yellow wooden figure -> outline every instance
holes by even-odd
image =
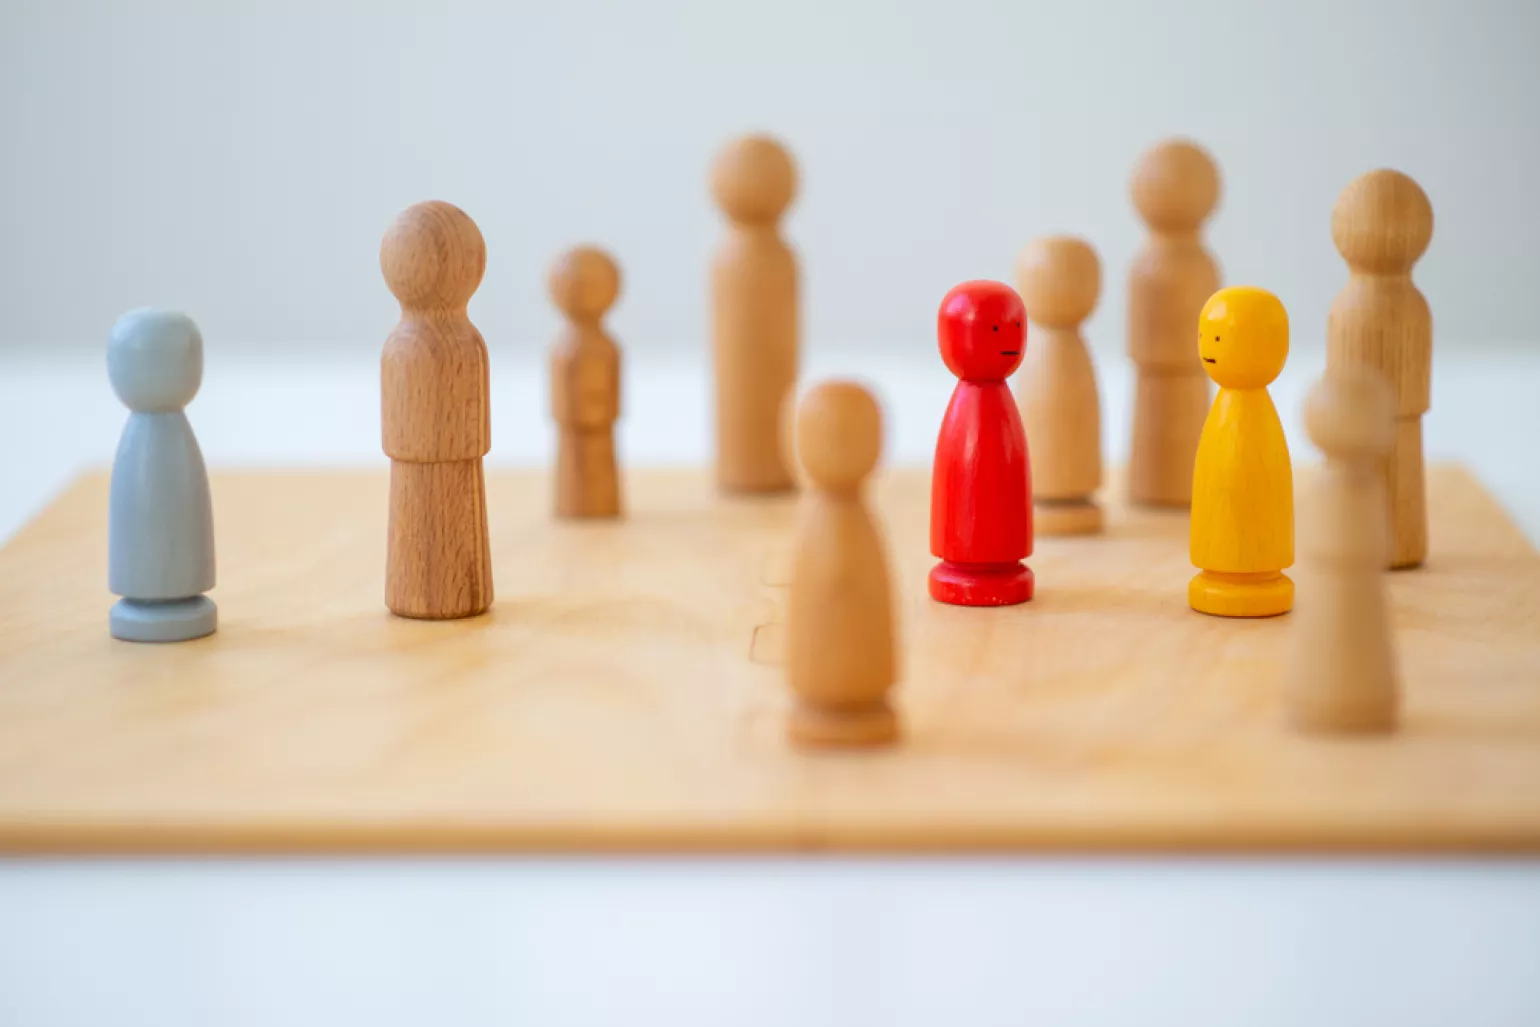
[[[1282,571],[1294,562],[1294,509],[1292,468],[1282,424],[1266,387],[1280,374],[1288,355],[1289,335],[1287,312],[1276,296],[1255,286],[1222,288],[1208,299],[1199,316],[1199,353],[1205,372],[1220,387],[1204,425],[1195,462],[1190,529],[1190,559],[1201,571],[1189,583],[1189,603],[1198,612],[1227,617],[1262,617],[1283,614],[1292,608],[1294,584]]]

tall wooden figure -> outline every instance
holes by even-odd
[[[468,318],[467,305],[483,277],[486,255],[482,235],[473,221],[459,208],[433,200],[410,207],[393,222],[381,245],[381,265],[386,284],[401,303],[401,320],[386,340],[381,361],[383,450],[391,459],[390,506],[386,576],[386,604],[398,616],[424,619],[450,619],[482,614],[494,600],[482,460],[490,448],[488,353],[482,336]]]
[[[1399,700],[1398,676],[1382,572],[1388,549],[1388,517],[1383,464],[1396,439],[1394,395],[1382,375],[1368,369],[1352,368],[1329,374],[1310,392],[1304,413],[1306,431],[1326,456],[1326,468],[1312,489],[1302,517],[1300,587],[1304,600],[1294,615],[1286,693],[1292,723],[1306,732],[1374,732],[1391,730],[1397,724]]]
[[[940,559],[928,578],[929,595],[938,602],[970,606],[1014,605],[1031,600],[1035,585],[1033,572],[1022,561],[1033,552],[1033,518],[1028,444],[1017,407],[1005,380],[1021,365],[1026,342],[1025,310],[1018,293],[1000,282],[970,281],[953,288],[943,300],[938,317],[939,349],[946,365],[959,379],[943,418],[934,455],[930,519],[931,553]]]
[[[620,414],[620,352],[600,322],[619,294],[620,276],[616,264],[605,252],[592,247],[579,247],[562,256],[552,268],[549,280],[551,297],[570,322],[553,349],[550,363],[552,413],[558,429],[555,511],[559,518],[610,518],[621,514],[621,497],[614,441],[614,425]]]
[[[796,383],[799,357],[798,270],[795,256],[780,234],[779,220],[796,194],[797,170],[787,151],[777,141],[758,135],[734,141],[718,158],[712,172],[713,195],[730,222],[729,232],[715,255],[711,273],[716,425],[715,473],[719,489],[733,493],[778,493],[794,489],[794,478],[781,449],[781,406]]]
[[[1193,461],[1209,404],[1209,383],[1193,352],[1192,329],[1204,302],[1219,286],[1219,268],[1200,237],[1201,226],[1217,205],[1221,184],[1217,167],[1207,153],[1190,142],[1172,139],[1144,153],[1135,170],[1131,188],[1134,204],[1151,231],[1149,239],[1130,269],[1127,348],[1137,370],[1129,469],[1130,497],[1137,504],[1185,508],[1191,500]]]
[[[799,461],[808,479],[787,601],[786,673],[796,701],[788,723],[788,735],[797,743],[816,746],[862,746],[890,742],[898,736],[898,720],[887,697],[896,677],[896,649],[891,583],[881,539],[863,496],[864,483],[879,458],[883,431],[879,407],[869,392],[852,382],[828,382],[811,389],[798,410]]]
[[[1427,558],[1427,527],[1421,418],[1430,407],[1433,318],[1427,301],[1412,280],[1411,270],[1430,244],[1434,217],[1427,196],[1411,178],[1392,170],[1371,171],[1352,182],[1339,197],[1332,213],[1332,236],[1337,249],[1350,267],[1350,278],[1330,309],[1327,332],[1328,370],[1364,367],[1378,372],[1390,383],[1396,398],[1396,438],[1385,465],[1391,536],[1388,563],[1391,568],[1417,567]]]
[[[1096,376],[1080,326],[1095,308],[1100,288],[1100,265],[1095,252],[1084,240],[1059,236],[1035,240],[1022,251],[1017,264],[1019,290],[1035,334],[1016,379],[1016,393],[1027,438],[1031,441],[1035,531],[1044,535],[1072,535],[1098,532],[1102,526],[1102,511],[1093,498],[1102,480],[1100,413]]]
[[[1239,286],[1219,290],[1205,304],[1198,320],[1200,357],[1204,368],[1220,388],[1204,425],[1195,462],[1190,529],[1190,557],[1200,572],[1189,583],[1189,603],[1198,612],[1228,617],[1260,617],[1281,614],[1293,607],[1294,584],[1283,572],[1294,560],[1294,511],[1292,467],[1282,425],[1267,388],[1283,369],[1289,349],[1288,315],[1278,297],[1257,287]]]

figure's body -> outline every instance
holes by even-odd
[[[882,540],[863,497],[863,484],[878,460],[882,436],[880,413],[875,400],[860,385],[830,381],[811,390],[800,406],[797,433],[801,463],[810,487],[804,495],[787,604],[786,673],[797,701],[787,726],[793,741],[826,747],[887,743],[898,735],[898,720],[886,696],[897,678],[892,591]]]
[[[1136,207],[1150,230],[1150,237],[1130,269],[1127,342],[1137,373],[1128,476],[1131,500],[1144,505],[1186,507],[1191,500],[1193,461],[1209,404],[1209,381],[1195,359],[1191,344],[1192,326],[1206,299],[1219,288],[1219,268],[1202,241],[1200,229],[1219,201],[1220,181],[1216,165],[1202,149],[1186,141],[1168,141],[1147,152],[1136,167],[1131,190]]]
[[[551,353],[551,403],[558,436],[555,509],[557,516],[567,518],[607,518],[621,515],[621,495],[614,441],[614,425],[620,414],[620,352],[600,321],[619,293],[619,271],[612,259],[598,249],[583,247],[566,254],[553,268],[550,278],[551,296],[570,322]]]
[[[1396,398],[1396,438],[1382,470],[1386,480],[1391,539],[1387,564],[1393,568],[1410,568],[1424,563],[1427,551],[1427,523],[1421,419],[1430,406],[1433,319],[1428,303],[1411,278],[1412,268],[1430,245],[1434,215],[1426,195],[1412,179],[1395,171],[1378,170],[1359,177],[1342,192],[1331,215],[1333,242],[1350,267],[1350,279],[1330,308],[1327,332],[1328,369],[1335,371],[1358,367],[1371,369],[1386,378]]]
[[[1046,536],[1095,533],[1102,528],[1102,512],[1094,497],[1102,482],[1100,415],[1096,375],[1079,325],[1094,311],[1100,288],[1100,265],[1094,250],[1084,241],[1064,236],[1034,240],[1018,259],[1018,285],[1035,336],[1016,378],[1016,391],[1024,428],[1032,448],[1031,483],[1035,531]]]
[[[1307,732],[1364,732],[1393,730],[1398,718],[1399,697],[1398,672],[1382,574],[1388,551],[1388,513],[1382,465],[1395,440],[1394,394],[1381,374],[1361,367],[1330,372],[1312,391],[1305,406],[1305,428],[1326,456],[1326,466],[1311,490],[1311,502],[1303,507],[1299,588],[1305,600],[1294,614],[1286,695],[1292,723]]]
[[[781,446],[781,412],[786,396],[793,390],[798,372],[798,270],[795,256],[780,234],[779,220],[795,194],[798,174],[789,155],[777,142],[759,135],[736,140],[718,159],[711,176],[714,196],[729,220],[729,231],[714,257],[711,274],[716,426],[716,478],[720,490],[736,493],[772,493],[790,491],[795,485]]]
[[[1288,354],[1288,315],[1276,297],[1262,289],[1240,285],[1218,291],[1205,305],[1199,318],[1199,351],[1203,366],[1220,388],[1203,428],[1195,462],[1190,529],[1190,561],[1201,570],[1189,583],[1189,605],[1200,612],[1229,617],[1260,617],[1287,613],[1293,603],[1293,582],[1282,573],[1294,560],[1293,474],[1285,436],[1267,387],[1281,371]]]
[[[959,380],[943,418],[934,458],[930,528],[932,554],[942,560],[929,574],[929,592],[936,601],[969,606],[1009,605],[1031,600],[1034,589],[1033,573],[1022,562],[1033,550],[1030,466],[1026,438],[1016,403],[1004,380],[1020,366],[1026,341],[1025,312],[1018,294],[999,282],[975,281],[957,286],[944,298],[937,321],[942,358]]]
[[[202,339],[195,324],[181,313],[140,308],[125,315],[115,324],[108,346],[108,370],[113,389],[131,411],[114,460],[109,503],[109,590],[122,598],[112,609],[109,627],[114,638],[144,642],[174,642],[205,636],[217,629],[217,609],[205,593],[215,586],[215,555],[211,495],[202,453],[183,409],[196,395],[202,378]]]
[[[467,317],[466,306],[485,273],[485,246],[478,228],[464,212],[447,203],[433,201],[414,205],[397,218],[382,242],[381,263],[386,283],[402,305],[402,319],[386,340],[381,361],[383,450],[391,459],[390,511],[386,573],[386,604],[396,615],[422,619],[450,619],[481,614],[492,604],[493,592],[482,459],[490,448],[488,357],[483,337]]]

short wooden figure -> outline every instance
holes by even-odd
[[[1029,319],[1035,327],[1034,340],[1014,381],[1026,436],[1031,442],[1034,530],[1041,535],[1072,535],[1100,532],[1104,518],[1094,496],[1102,482],[1100,413],[1096,375],[1080,326],[1095,308],[1100,288],[1100,265],[1093,247],[1079,238],[1056,236],[1035,240],[1022,251],[1017,261],[1018,287]]]
[[[797,743],[813,746],[864,746],[892,742],[898,735],[898,719],[887,697],[898,675],[892,592],[884,545],[863,496],[864,483],[878,462],[883,438],[879,405],[867,390],[853,382],[833,381],[812,388],[799,406],[798,420],[799,455],[809,481],[800,524],[787,603],[786,674],[796,701],[788,723],[788,735]]]
[[[620,352],[601,321],[620,291],[620,274],[614,261],[601,249],[581,246],[563,255],[550,270],[550,296],[569,321],[551,353],[551,406],[558,433],[555,512],[561,518],[614,518],[623,512],[614,438],[614,425],[620,414]]]
[[[938,316],[939,346],[944,363],[959,378],[941,424],[933,465],[930,524],[931,553],[942,561],[929,572],[929,594],[937,601],[956,605],[979,606],[1013,605],[1031,600],[1034,592],[1034,574],[1022,561],[1033,552],[1033,519],[1028,446],[1021,419],[1006,380],[1020,366],[1026,344],[1025,312],[1020,296],[1006,284],[990,281],[970,281],[953,288],[944,298]]]
[[[1410,276],[1414,265],[1428,249],[1433,230],[1433,213],[1427,196],[1412,178],[1395,171],[1380,169],[1357,178],[1339,195],[1330,220],[1334,244],[1350,268],[1349,280],[1330,308],[1327,332],[1327,358],[1329,371],[1361,366],[1376,371],[1388,381],[1396,398],[1396,439],[1385,464],[1391,538],[1387,564],[1396,569],[1419,566],[1426,558],[1428,544],[1421,419],[1430,406],[1433,325],[1430,307]]]
[[[1203,307],[1198,320],[1198,348],[1204,369],[1220,387],[1203,428],[1195,462],[1190,529],[1190,558],[1200,572],[1189,582],[1189,603],[1195,611],[1226,617],[1263,617],[1286,613],[1293,604],[1294,585],[1283,572],[1294,560],[1294,511],[1292,467],[1282,424],[1267,389],[1282,370],[1289,350],[1289,328],[1286,310],[1276,296],[1258,287],[1238,286],[1217,291]]]
[[[386,574],[386,604],[398,616],[423,619],[451,619],[481,614],[492,604],[493,590],[482,458],[490,449],[488,353],[482,336],[469,319],[466,306],[483,278],[486,256],[483,238],[475,223],[459,208],[437,200],[411,206],[395,220],[382,241],[381,266],[386,284],[401,303],[401,319],[385,342],[381,361],[383,449],[391,461],[390,504]]]
[[[1398,674],[1382,574],[1388,550],[1388,513],[1382,464],[1395,443],[1395,396],[1383,376],[1369,368],[1349,368],[1329,373],[1310,393],[1304,410],[1305,429],[1327,458],[1324,472],[1309,491],[1301,525],[1300,609],[1296,611],[1285,696],[1293,723],[1305,732],[1383,732],[1396,727],[1399,703]]]
[[[164,643],[185,641],[209,635],[217,629],[217,607],[205,593],[215,587],[215,546],[210,485],[200,447],[184,411],[200,389],[203,369],[202,337],[192,320],[180,312],[142,308],[123,315],[113,327],[107,349],[108,374],[114,391],[131,411],[116,452],[110,484],[108,550],[110,591],[122,598],[110,609],[110,635],[126,641]]]
[[[729,232],[714,256],[711,277],[715,395],[715,472],[719,489],[731,493],[774,493],[792,491],[795,481],[781,450],[780,414],[785,397],[793,390],[799,367],[799,284],[796,257],[781,235],[779,221],[797,191],[797,170],[789,153],[776,140],[756,135],[734,140],[717,159],[712,172],[712,192],[729,222]]]
[[[1209,385],[1192,346],[1192,327],[1205,300],[1220,287],[1219,268],[1200,237],[1201,227],[1215,209],[1220,193],[1220,176],[1214,161],[1203,149],[1186,140],[1168,140],[1147,151],[1136,166],[1131,185],[1132,198],[1151,235],[1129,271],[1127,350],[1137,369],[1128,477],[1131,499],[1137,504],[1185,508],[1191,500],[1194,457],[1209,403]]]

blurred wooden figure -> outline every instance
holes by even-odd
[[[772,493],[792,491],[795,481],[781,450],[780,413],[787,394],[793,390],[799,369],[799,286],[796,256],[781,236],[779,221],[797,191],[797,170],[791,157],[779,143],[765,136],[748,136],[732,142],[716,160],[712,174],[712,193],[729,221],[729,232],[714,257],[711,277],[715,387],[715,473],[719,489],[733,493]]]
[[[392,224],[382,242],[380,259],[385,282],[401,304],[401,319],[385,343],[381,362],[383,449],[391,460],[390,507],[386,577],[386,603],[399,616],[426,619],[450,619],[481,614],[493,603],[493,590],[482,459],[490,448],[488,353],[482,336],[468,318],[467,305],[484,275],[486,256],[483,238],[475,223],[460,208],[432,200],[407,209]]]
[[[1193,142],[1169,139],[1146,152],[1135,167],[1131,188],[1133,202],[1150,231],[1149,239],[1132,266],[1129,278],[1128,351],[1137,368],[1129,468],[1130,498],[1138,504],[1186,508],[1191,501],[1194,458],[1209,405],[1209,382],[1199,363],[1192,328],[1204,303],[1220,286],[1219,268],[1200,237],[1201,226],[1214,210],[1220,194],[1220,176],[1213,159]]]
[[[898,719],[887,698],[897,674],[892,590],[883,543],[863,496],[864,482],[879,460],[883,427],[878,404],[869,392],[855,383],[836,381],[814,386],[800,404],[796,436],[809,487],[800,521],[787,608],[786,673],[796,701],[788,723],[788,734],[795,743],[813,746],[866,746],[893,742],[899,734]]]
[[[1397,722],[1399,701],[1398,676],[1382,574],[1388,550],[1388,512],[1382,465],[1395,444],[1395,395],[1380,373],[1359,367],[1329,373],[1310,392],[1304,411],[1305,430],[1326,456],[1325,470],[1308,495],[1301,532],[1300,605],[1295,614],[1285,698],[1294,724],[1306,732],[1364,732],[1392,730]]]
[[[623,513],[614,439],[614,425],[620,414],[620,352],[602,325],[602,318],[618,297],[621,276],[613,259],[597,247],[578,247],[560,257],[549,272],[550,296],[569,321],[551,352],[551,410],[558,429],[555,506],[558,518],[614,518]]]
[[[1034,342],[1026,351],[1015,389],[1031,453],[1035,530],[1044,535],[1072,535],[1100,532],[1104,517],[1093,496],[1102,482],[1100,415],[1096,375],[1079,325],[1094,311],[1100,291],[1100,265],[1095,251],[1084,240],[1056,235],[1032,241],[1020,254],[1017,264],[1018,287],[1029,319],[1037,325]]]
[[[1430,407],[1432,343],[1432,318],[1429,305],[1411,278],[1411,270],[1427,249],[1433,232],[1433,213],[1427,197],[1415,181],[1400,172],[1382,169],[1370,172],[1351,183],[1338,198],[1332,214],[1332,236],[1337,249],[1350,267],[1350,279],[1330,308],[1327,332],[1327,368],[1333,372],[1353,367],[1367,367],[1381,374],[1392,388],[1396,403],[1396,438],[1382,472],[1386,475],[1391,540],[1387,561],[1390,568],[1418,567],[1427,555],[1427,524],[1421,418]]]

